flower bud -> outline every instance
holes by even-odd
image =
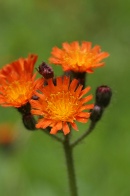
[[[26,104],[18,108],[18,111],[23,115],[30,113],[31,107],[30,103],[28,101]]]
[[[79,82],[79,84],[83,85],[83,89],[85,87],[86,77],[87,76],[86,72],[80,72],[82,73],[78,72],[73,72],[73,77],[76,78]]]
[[[103,112],[103,108],[97,105],[96,104],[92,110],[91,109],[91,113],[90,117],[91,121],[95,122],[99,121],[102,116]]]
[[[45,79],[53,78],[54,77],[54,73],[52,68],[44,62],[42,62],[41,66],[40,64],[37,70]]]
[[[36,129],[35,126],[36,122],[32,114],[30,113],[28,114],[26,114],[22,116],[23,123],[26,129],[34,131]]]
[[[104,107],[107,107],[109,104],[111,99],[112,93],[111,88],[105,85],[101,85],[103,86],[99,86],[96,90],[96,105]]]

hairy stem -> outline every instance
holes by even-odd
[[[64,144],[63,142],[64,149],[66,160],[67,168],[68,176],[70,191],[70,195],[73,196],[78,196],[76,181],[75,171],[74,167],[73,154],[73,148],[70,146],[69,135],[66,135],[65,137]]]
[[[71,144],[71,148],[73,148],[78,144],[87,136],[91,133],[94,128],[96,124],[96,122],[91,122],[91,123],[89,127],[83,135],[80,136],[82,137],[80,137],[72,143]]]

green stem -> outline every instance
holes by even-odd
[[[63,142],[64,149],[66,160],[67,168],[68,176],[70,191],[70,195],[73,196],[78,196],[76,181],[75,172],[74,166],[73,155],[73,150],[71,146],[70,147],[69,135],[66,135],[65,137],[64,144]]]
[[[94,128],[96,124],[96,122],[91,122],[91,123],[89,127],[86,132],[82,135],[80,136],[82,137],[80,137],[71,144],[71,148],[75,147],[76,145],[80,143],[83,139],[91,133]]]

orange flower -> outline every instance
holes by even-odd
[[[101,52],[100,46],[97,45],[92,48],[92,43],[90,42],[82,42],[81,47],[77,41],[71,43],[70,44],[66,42],[62,44],[62,49],[57,48],[59,47],[54,47],[51,52],[52,56],[49,60],[51,64],[61,65],[64,71],[68,71],[70,70],[76,72],[86,72],[91,73],[93,72],[93,68],[96,68],[104,65],[104,62],[101,62],[101,60],[109,56],[110,55],[106,52]]]
[[[1,124],[0,127],[0,145],[4,144],[4,145],[13,143],[15,141],[17,134],[16,136],[16,131],[9,126],[10,125],[5,124]]]
[[[93,108],[93,104],[86,105],[86,103],[92,99],[92,95],[87,96],[83,98],[83,97],[90,89],[90,87],[88,87],[83,90],[82,89],[82,85],[78,85],[78,80],[74,79],[71,83],[69,77],[65,76],[64,78],[60,77],[59,76],[56,80],[56,85],[53,84],[53,80],[52,79],[48,79],[48,85],[43,87],[42,85],[39,89],[41,91],[36,93],[36,95],[40,98],[37,100],[31,100],[30,102],[33,109],[32,110],[32,114],[36,115],[40,115],[41,117],[36,125],[36,128],[40,128],[44,129],[49,126],[52,127],[50,133],[55,135],[58,131],[63,129],[63,131],[65,135],[69,133],[70,129],[68,123],[76,130],[78,130],[78,129],[74,121],[78,121],[83,123],[87,123],[89,116],[90,118],[90,113],[89,113],[83,110],[91,109]]]
[[[20,58],[16,61],[15,61],[10,64],[5,65],[0,71],[0,105],[5,106],[21,107],[23,105],[27,103],[32,96],[36,87],[36,81],[34,81],[35,77],[35,73],[33,76],[33,73],[34,65],[37,59],[37,55],[31,54],[33,55],[30,55],[26,58]]]

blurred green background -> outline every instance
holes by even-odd
[[[67,0],[63,1],[57,0],[53,1],[47,0],[29,0],[25,1],[15,0],[0,1],[0,67],[22,56],[25,57],[30,53],[35,53],[39,55],[37,66],[43,61],[47,61],[50,56],[51,48],[56,45],[61,47],[62,42],[66,41],[71,42],[76,40],[81,41],[92,41],[93,45],[97,44],[101,45],[102,50],[110,52],[110,57],[105,60],[106,64],[103,68],[96,70],[94,74],[89,74],[88,79],[88,84],[92,86],[92,92],[94,93],[96,87],[103,84],[109,85],[113,91],[112,101],[101,120],[97,125],[95,131],[75,149],[74,154],[79,193],[80,196],[130,196],[130,129],[129,101],[130,93],[129,89],[130,79],[129,75],[130,73],[129,63],[130,55],[130,41],[129,37],[130,33],[130,1],[113,0]],[[0,195],[3,196],[61,196],[69,196],[66,168],[62,146],[40,131],[38,132],[30,132],[26,131],[22,124],[20,116],[15,109],[0,107],[0,123],[10,123],[15,124],[17,130],[20,134],[19,143],[15,146],[15,150],[11,153],[4,152],[0,149]],[[86,129],[88,125],[80,125],[80,131],[74,133],[76,138]],[[55,67],[57,75],[61,72],[60,67]]]

